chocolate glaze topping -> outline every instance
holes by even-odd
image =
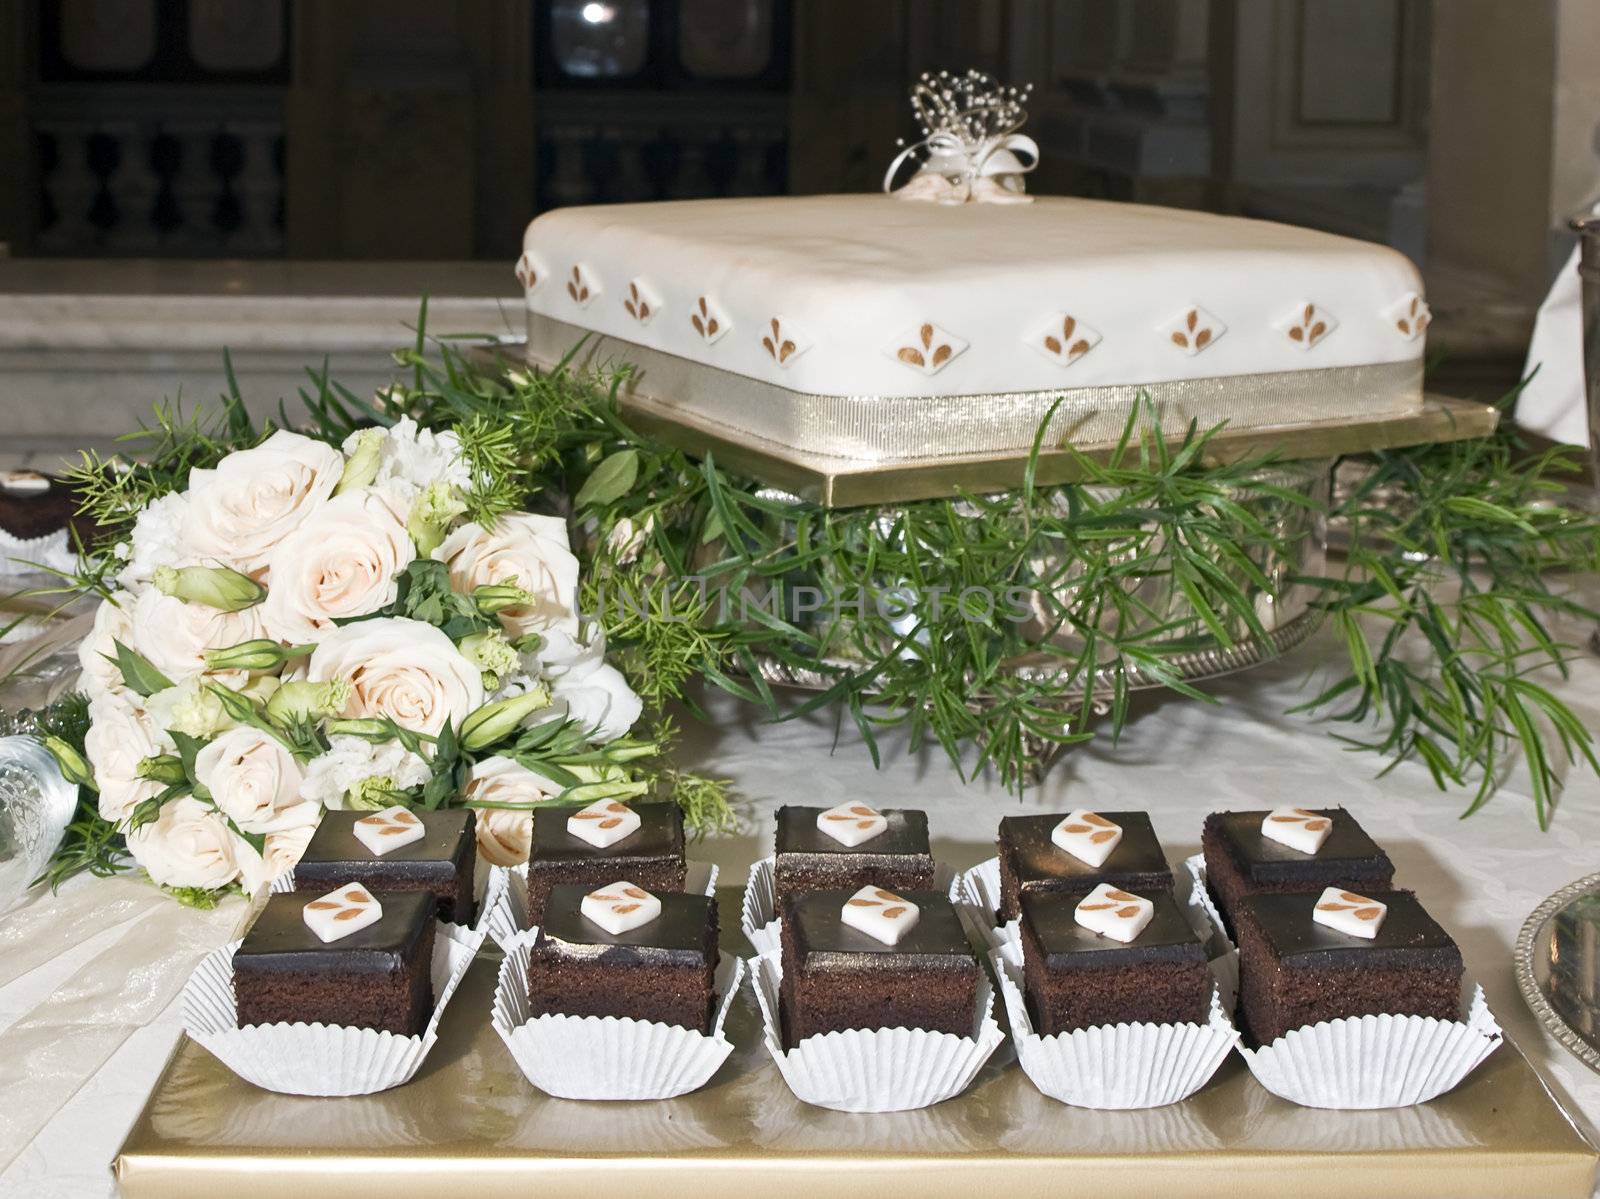
[[[776,854],[780,855],[817,854],[839,857],[880,860],[886,855],[905,857],[931,857],[926,812],[914,809],[884,809],[880,811],[888,826],[884,832],[856,846],[845,846],[817,827],[817,818],[827,808],[785,805],[779,808],[777,814]]]
[[[409,961],[435,914],[435,899],[426,891],[386,891],[373,889],[372,893],[383,910],[378,922],[332,942],[323,942],[304,922],[303,907],[321,896],[317,893],[304,891],[272,894],[233,956],[236,967],[265,971],[298,972],[399,972]]]
[[[1321,892],[1252,894],[1241,898],[1237,907],[1239,922],[1251,921],[1258,927],[1284,968],[1299,970],[1366,967],[1403,968],[1432,965],[1460,969],[1463,962],[1458,948],[1446,931],[1435,922],[1410,891],[1371,890],[1358,892],[1387,906],[1387,912],[1374,940],[1363,939],[1314,922],[1312,914]]]
[[[609,847],[599,848],[567,831],[567,819],[584,805],[544,807],[534,809],[531,858],[536,860],[613,859],[620,863],[647,858],[682,858],[684,854],[684,836],[682,810],[675,802],[646,802],[630,805],[641,820],[640,828]]]
[[[1023,923],[1031,928],[1045,957],[1046,968],[1052,971],[1112,967],[1150,962],[1206,961],[1206,953],[1198,937],[1170,892],[1139,893],[1153,904],[1153,918],[1133,942],[1123,944],[1077,924],[1074,913],[1080,898],[1056,893],[1033,893],[1023,892],[1020,902]]]
[[[678,892],[653,892],[662,904],[661,915],[643,926],[613,936],[581,914],[580,904],[593,887],[562,884],[552,887],[545,907],[544,920],[535,947],[535,953],[609,963],[648,963],[662,965],[693,965],[715,960],[717,949],[717,927],[714,917],[714,898]]]
[[[1263,836],[1261,827],[1268,811],[1225,812],[1212,814],[1206,820],[1216,831],[1241,874],[1254,883],[1267,884],[1291,883],[1303,879],[1314,881],[1328,876],[1332,864],[1341,878],[1386,880],[1392,876],[1393,867],[1388,857],[1344,808],[1306,809],[1333,821],[1328,837],[1315,854],[1306,854]]]
[[[833,967],[858,971],[893,958],[896,968],[967,969],[976,960],[959,919],[948,897],[935,891],[914,890],[895,892],[918,907],[918,922],[894,945],[888,945],[841,922],[843,906],[855,893],[855,889],[805,892],[790,899],[785,921],[799,959],[808,970]]]
[[[1051,841],[1051,833],[1067,813],[1002,818],[999,830],[999,846],[1002,853],[1009,853],[1021,888],[1025,891],[1030,883],[1083,881],[1085,891],[1102,881],[1153,898],[1148,892],[1172,887],[1172,874],[1146,812],[1097,811],[1099,815],[1122,828],[1123,837],[1101,867],[1090,866]]]
[[[423,883],[454,877],[458,863],[466,860],[466,850],[475,849],[473,812],[463,809],[434,810],[412,809],[424,828],[423,837],[378,856],[353,834],[356,821],[372,813],[346,810],[326,812],[295,869],[297,887],[304,889],[309,881],[318,884],[348,876],[347,866],[358,866],[364,874],[381,868],[387,878]]]

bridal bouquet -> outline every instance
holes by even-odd
[[[80,654],[88,723],[78,750],[58,737],[47,742],[77,781],[95,793],[101,839],[117,835],[155,883],[195,898],[237,885],[251,891],[295,865],[325,809],[466,803],[476,808],[479,848],[492,863],[509,864],[527,857],[533,804],[554,799],[631,798],[650,787],[630,764],[655,753],[654,744],[625,738],[642,705],[620,672],[605,663],[603,637],[585,633],[578,611],[579,568],[562,518],[511,511],[469,519],[475,472],[456,432],[423,430],[404,416],[387,426],[352,431],[340,445],[283,430],[187,472],[186,486],[145,500],[125,538],[99,552],[101,601]]]

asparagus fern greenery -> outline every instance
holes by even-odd
[[[1179,658],[1275,635],[1285,644],[1326,618],[1348,653],[1348,670],[1302,707],[1348,725],[1351,746],[1425,764],[1440,787],[1471,788],[1470,813],[1490,798],[1518,751],[1529,767],[1538,821],[1546,822],[1568,762],[1600,771],[1590,730],[1541,680],[1573,651],[1552,633],[1552,617],[1594,616],[1562,589],[1574,574],[1600,567],[1600,525],[1560,505],[1569,454],[1525,455],[1509,430],[1481,440],[1374,453],[1345,464],[1360,480],[1333,512],[1321,467],[1260,459],[1217,465],[1206,452],[1215,429],[1162,438],[1132,416],[1114,454],[1078,462],[1079,484],[1036,487],[1031,466],[1019,491],[834,511],[769,490],[635,431],[617,405],[626,372],[507,370],[420,335],[397,359],[405,381],[369,400],[312,370],[298,420],[281,405],[276,423],[254,424],[233,382],[215,415],[186,416],[169,404],[111,460],[88,454],[72,478],[85,510],[116,537],[146,503],[186,484],[188,474],[287,425],[338,444],[355,428],[412,417],[425,427],[455,429],[473,468],[469,512],[482,522],[519,507],[567,516],[585,574],[581,608],[604,625],[609,653],[647,704],[641,744],[672,745],[674,702],[693,708],[700,679],[789,720],[832,704],[852,722],[875,762],[883,729],[904,726],[913,744],[935,741],[964,773],[988,769],[1019,791],[1056,749],[1123,729],[1133,689],[1153,684],[1201,701],[1208,697],[1181,672]],[[731,821],[725,784],[661,764],[651,779],[703,831]],[[86,801],[51,875],[116,869],[117,840]],[[1350,541],[1340,571],[1300,575],[1301,547],[1331,515],[1347,521]],[[39,717],[43,728],[80,749],[86,720],[80,698],[67,698]],[[108,545],[86,554],[75,586],[104,592]],[[780,704],[771,683],[800,679],[813,689],[800,703]],[[417,578],[414,599],[429,603],[426,578]]]

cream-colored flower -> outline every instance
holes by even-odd
[[[269,636],[293,645],[313,641],[332,630],[336,619],[367,615],[395,602],[399,575],[416,555],[404,525],[404,510],[397,510],[392,497],[379,490],[365,489],[338,495],[317,510],[277,545],[269,560],[270,589],[261,609]]]
[[[267,835],[259,853],[247,842],[235,838],[235,849],[240,869],[240,881],[247,892],[252,893],[292,869],[298,863],[316,828],[314,823]]]
[[[480,670],[464,657],[445,634],[430,624],[403,618],[378,618],[341,627],[322,641],[308,659],[307,678],[317,683],[342,678],[351,683],[350,701],[339,715],[346,718],[389,717],[404,728],[433,735],[449,720],[456,726],[485,701]]]
[[[132,615],[132,641],[128,643],[175,684],[207,673],[205,655],[208,650],[230,647],[266,635],[259,606],[230,613],[198,603],[189,603],[151,588],[142,592],[134,603]],[[212,672],[208,677],[231,687],[241,687],[250,679],[247,671]]]
[[[328,499],[342,474],[345,459],[333,447],[294,432],[278,431],[259,447],[229,454],[212,469],[191,470],[182,527],[185,549],[202,562],[220,562],[259,578],[276,546]]]
[[[191,796],[182,796],[163,805],[156,819],[127,834],[128,850],[156,884],[172,887],[221,888],[240,878],[239,851],[250,847],[233,833],[220,813]]]
[[[365,789],[369,779],[379,779],[384,789],[400,791],[419,786],[429,779],[431,772],[428,763],[395,740],[374,743],[357,736],[335,735],[330,738],[330,749],[307,764],[300,794],[302,798],[332,809],[345,809],[351,795]]]
[[[320,815],[320,807],[301,799],[299,793],[303,778],[302,770],[292,754],[276,739],[254,727],[240,726],[225,732],[199,750],[195,760],[195,777],[209,792],[213,803],[244,833],[266,834],[315,825]]]
[[[551,798],[562,789],[549,780],[505,757],[495,756],[473,765],[464,789],[465,799],[501,803],[529,804]],[[492,865],[511,866],[528,859],[532,837],[532,809],[479,808],[476,815],[476,838],[481,855]]]
[[[103,818],[120,826],[141,802],[153,798],[164,789],[162,783],[137,777],[141,760],[170,752],[173,748],[170,740],[127,695],[106,693],[92,698],[89,707],[90,727],[85,737],[86,756],[93,768],[98,789],[98,809]]]
[[[512,512],[499,517],[492,532],[473,522],[459,527],[432,555],[447,564],[453,589],[468,594],[476,587],[513,581],[534,597],[533,603],[510,608],[498,614],[504,626],[514,637],[556,628],[575,634],[579,625],[575,606],[580,564],[570,550],[566,523],[559,518]]]
[[[573,672],[554,682],[551,688],[552,699],[567,706],[569,716],[586,730],[591,741],[604,744],[626,734],[642,713],[642,702],[616,667],[603,663],[581,674]]]
[[[108,600],[102,601],[96,609],[92,628],[79,646],[80,680],[82,690],[92,698],[103,693],[121,693],[126,691],[120,671],[112,660],[116,655],[115,641],[131,644],[133,637],[133,595],[119,591]]]
[[[232,726],[233,720],[222,706],[222,701],[205,688],[200,679],[193,678],[159,691],[144,700],[145,715],[151,724],[170,733],[175,732],[203,741]]]

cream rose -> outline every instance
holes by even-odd
[[[293,645],[313,641],[333,629],[335,619],[367,615],[395,602],[399,574],[417,556],[405,526],[405,514],[395,497],[378,490],[364,489],[333,497],[280,542],[269,558],[270,589],[261,609],[269,636]]]
[[[229,454],[213,469],[196,469],[191,472],[182,526],[184,548],[202,562],[219,562],[259,577],[276,546],[330,497],[342,474],[345,459],[333,447],[294,432],[278,431],[259,447]]]
[[[534,597],[533,603],[508,609],[499,615],[503,625],[515,637],[555,628],[575,635],[579,624],[575,607],[580,565],[570,550],[566,523],[559,518],[512,512],[499,517],[492,532],[475,523],[465,524],[451,534],[433,554],[448,566],[453,589],[469,594],[475,587],[513,580]]]
[[[248,842],[235,838],[234,847],[240,870],[240,882],[246,891],[253,894],[261,887],[293,869],[303,854],[316,828],[315,822],[302,827],[269,834],[264,838],[263,849],[258,853]]]
[[[239,849],[255,852],[235,835],[219,812],[189,795],[165,803],[156,819],[127,834],[128,849],[157,885],[217,889],[233,882],[240,876]]]
[[[315,683],[345,678],[351,685],[351,695],[342,716],[349,718],[388,717],[411,731],[436,734],[449,719],[457,728],[468,714],[483,704],[485,695],[479,669],[465,658],[445,634],[430,624],[403,618],[381,618],[349,624],[326,637],[308,658],[307,678]]]
[[[316,825],[321,810],[316,805],[305,802],[298,796],[304,774],[294,757],[279,741],[254,727],[240,726],[223,733],[201,749],[195,757],[195,778],[209,791],[213,804],[243,832],[265,834]]]
[[[207,650],[225,648],[267,635],[259,606],[230,613],[198,603],[190,603],[151,588],[142,592],[134,603],[132,615],[132,642],[127,642],[175,684],[206,673],[204,657]],[[249,679],[248,671],[213,672],[210,677],[231,687],[243,686]]]
[[[119,591],[96,608],[92,629],[80,644],[79,655],[81,687],[91,698],[106,693],[123,693],[125,689],[120,671],[112,660],[116,654],[115,641],[131,644],[133,640],[133,595]]]
[[[619,671],[609,664],[602,663],[581,674],[574,672],[554,682],[551,689],[552,698],[566,705],[570,717],[586,730],[591,741],[602,745],[626,734],[642,713],[642,702]]]
[[[553,797],[562,789],[549,780],[505,757],[495,756],[479,762],[471,769],[464,790],[466,800],[528,804]],[[528,859],[532,840],[532,809],[479,808],[476,813],[476,837],[480,854],[492,865],[513,866]]]
[[[86,757],[95,771],[100,816],[120,826],[139,804],[154,797],[164,789],[162,784],[138,777],[138,766],[143,759],[172,751],[172,744],[127,697],[108,693],[92,698],[89,708],[90,727],[85,736]]]

